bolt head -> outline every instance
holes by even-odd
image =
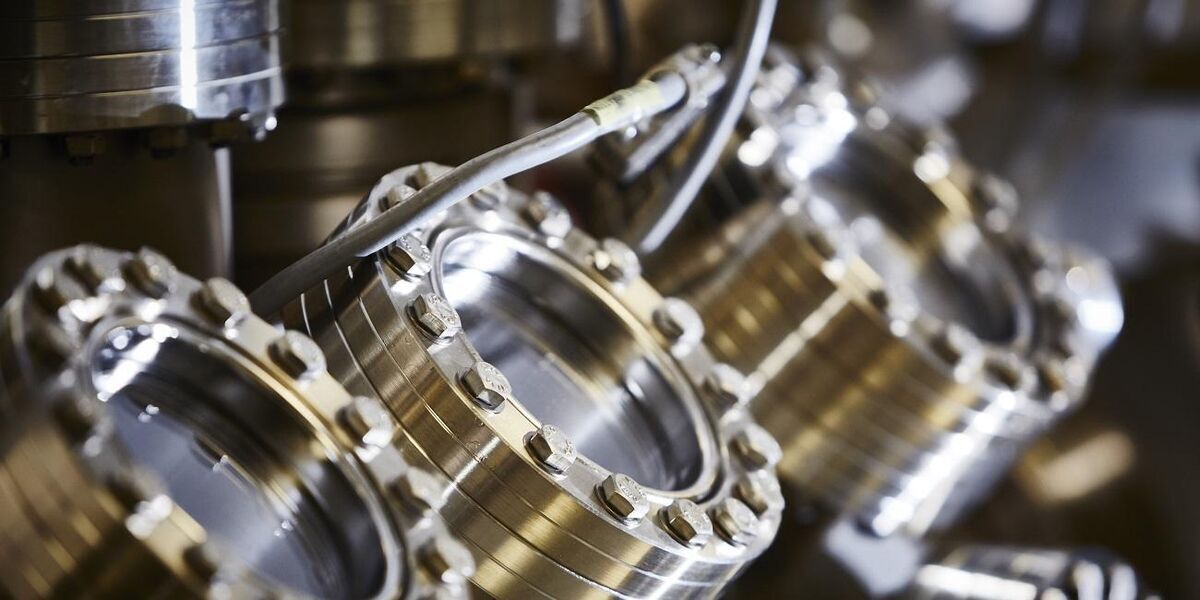
[[[251,314],[251,307],[248,299],[237,286],[223,278],[213,278],[206,281],[198,293],[199,304],[212,319],[214,323],[224,328],[233,328],[237,326]]]
[[[757,534],[758,518],[754,511],[743,502],[735,498],[726,498],[713,509],[711,517],[718,535],[730,543],[737,546],[743,546],[753,541]]]
[[[604,276],[611,281],[618,283],[624,283],[640,276],[641,272],[640,262],[635,252],[624,243],[615,239],[609,238],[600,242],[599,246],[592,252],[592,265]]]
[[[483,210],[495,210],[508,197],[509,191],[507,185],[502,181],[498,181],[487,186],[470,196],[469,200],[472,205]]]
[[[385,211],[402,203],[417,192],[412,186],[401,184],[390,188],[386,194],[380,200],[380,209]]]
[[[563,238],[569,233],[573,226],[570,214],[554,197],[545,192],[536,192],[522,210],[522,215],[528,223],[542,233],[553,238]]]
[[[577,449],[562,431],[552,425],[544,425],[532,435],[527,443],[529,450],[541,463],[548,470],[554,473],[563,473],[574,463],[577,457]]]
[[[454,585],[464,585],[475,573],[475,561],[469,549],[462,543],[446,535],[439,535],[431,540],[420,552],[421,563],[433,579],[442,583]]]
[[[935,336],[932,340],[931,347],[938,356],[951,365],[959,364],[966,358],[977,354],[982,351],[982,344],[971,331],[956,323],[947,323]]]
[[[66,266],[83,282],[94,292],[123,289],[124,284],[119,264],[115,255],[106,254],[91,246],[83,245],[72,249],[66,261]]]
[[[355,396],[352,401],[341,410],[341,420],[349,432],[361,444],[366,447],[381,448],[391,443],[396,433],[396,425],[390,414],[382,404],[372,399],[361,396]]]
[[[135,286],[143,293],[152,298],[162,298],[173,290],[178,279],[178,270],[172,262],[163,255],[148,248],[141,248],[129,262],[127,266],[128,273]]]
[[[462,385],[470,396],[483,407],[494,412],[500,410],[512,394],[511,384],[500,370],[490,363],[479,361],[461,376]]]
[[[730,365],[723,363],[719,363],[714,365],[704,380],[704,389],[726,408],[739,405],[745,403],[749,396],[749,386],[747,378],[738,370]]]
[[[693,347],[700,342],[704,334],[704,325],[702,319],[695,309],[686,301],[676,298],[666,298],[663,302],[654,312],[652,316],[653,323],[662,335],[677,345],[685,347]]]
[[[605,507],[615,516],[628,523],[638,522],[648,514],[650,507],[650,503],[640,485],[627,475],[617,473],[609,475],[598,487],[598,493]]]
[[[683,499],[678,499],[663,510],[662,519],[668,530],[676,539],[688,546],[701,546],[706,543],[713,533],[713,523],[704,510],[691,500]]]
[[[42,308],[52,314],[71,303],[87,298],[88,294],[78,283],[63,275],[55,267],[47,266],[38,271],[34,276],[32,287],[34,299]]]
[[[326,362],[324,354],[321,349],[311,338],[297,331],[287,331],[284,335],[273,341],[269,348],[269,353],[276,363],[293,378],[304,381],[311,380],[326,370]]]
[[[425,162],[418,166],[413,175],[413,182],[418,189],[425,187],[453,170],[451,167],[433,162]]]
[[[782,457],[782,450],[775,438],[763,428],[755,424],[750,424],[735,436],[733,442],[733,448],[747,468],[754,470],[765,469],[776,465]]]
[[[410,305],[410,311],[413,318],[424,331],[438,341],[448,340],[458,334],[461,330],[461,321],[459,315],[446,299],[434,293],[429,292],[418,296]]]
[[[423,470],[409,468],[402,477],[394,481],[391,487],[392,491],[401,502],[419,514],[428,512],[439,506],[445,486],[441,480],[433,474]]]
[[[432,254],[430,249],[415,236],[410,234],[402,237],[388,247],[386,254],[388,262],[404,277],[411,280],[419,279],[429,274],[432,269]]]
[[[1037,376],[1032,367],[1014,353],[990,354],[984,362],[984,372],[988,380],[1002,388],[1014,391],[1027,391],[1036,382]]]
[[[764,472],[755,472],[747,475],[738,482],[735,487],[735,492],[738,496],[755,514],[760,516],[770,511],[781,510],[785,502],[780,483],[776,477]]]

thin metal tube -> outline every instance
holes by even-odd
[[[753,84],[758,74],[769,40],[778,0],[754,0],[747,3],[741,19],[732,65],[725,94],[714,111],[705,121],[696,148],[690,155],[686,164],[672,179],[670,188],[657,205],[647,210],[640,211],[627,239],[640,254],[650,254],[660,246],[683,218],[703,185],[711,175],[738,121],[742,116]]]
[[[686,83],[680,74],[665,74],[653,80],[618,92],[553,126],[472,159],[420,190],[406,201],[392,208],[378,218],[331,241],[283,270],[258,288],[250,297],[255,313],[269,316],[338,269],[351,264],[355,259],[376,252],[419,226],[430,217],[495,182],[545,163],[579,149],[602,135],[677,105],[686,93]]]

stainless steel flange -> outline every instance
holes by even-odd
[[[854,515],[880,535],[903,529],[916,535],[958,513],[1005,469],[1012,455],[1080,399],[1092,364],[1120,326],[1120,302],[1107,269],[1094,259],[1016,236],[1008,227],[1015,201],[1003,184],[973,169],[955,153],[953,141],[943,133],[917,130],[895,119],[874,103],[870,88],[846,81],[840,72],[817,60],[800,60],[776,48],[751,99],[745,134],[730,151],[723,185],[715,185],[700,212],[733,209],[735,216],[720,229],[705,228],[698,217],[671,245],[648,261],[649,278],[669,293],[688,299],[701,315],[713,353],[764,386],[751,408],[785,446],[780,474],[843,514]],[[1068,291],[1074,277],[1081,293]]]
[[[378,401],[352,396],[327,373],[321,349],[303,334],[282,331],[251,315],[246,297],[226,280],[197,281],[178,272],[168,260],[149,249],[130,254],[83,245],[48,255],[36,263],[3,311],[0,354],[0,556],[0,594],[17,598],[83,595],[105,597],[331,597],[368,598],[465,596],[472,558],[429,513],[427,489],[441,486],[432,474],[407,467],[394,440],[396,423]]]
[[[170,3],[149,1],[88,3],[84,8],[58,3],[13,4],[0,9],[0,99],[0,135],[39,134],[182,125],[201,120],[221,120],[242,115],[264,118],[283,100],[278,42],[279,22],[277,3],[271,0],[200,0]]]
[[[442,512],[475,554],[479,567],[472,582],[494,597],[712,596],[770,544],[779,522],[783,499],[773,471],[780,448],[746,411],[747,388],[741,375],[715,363],[702,345],[694,312],[683,303],[662,298],[641,276],[637,257],[621,242],[595,240],[573,228],[568,213],[548,194],[527,195],[498,184],[461,203],[433,223],[315,288],[284,310],[284,322],[306,328],[327,352],[333,372],[357,393],[379,397],[392,410],[415,453],[452,481]],[[447,171],[443,166],[424,164],[399,170],[384,178],[347,222],[348,229],[357,226]]]
[[[1131,566],[1105,550],[1088,548],[1065,550],[976,545],[968,545],[953,549],[939,560],[920,569],[912,587],[905,595],[910,598],[928,600],[966,600],[1039,598],[1059,600],[1139,600],[1159,597],[1145,587]]]

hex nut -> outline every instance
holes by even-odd
[[[404,236],[389,246],[386,252],[387,261],[405,278],[411,280],[419,279],[429,274],[432,269],[432,251],[414,235],[409,234]]]
[[[178,279],[178,271],[174,264],[163,255],[149,248],[142,248],[137,253],[128,263],[126,268],[129,276],[136,288],[146,295],[152,298],[161,298],[172,292]]]
[[[296,379],[303,381],[310,380],[326,370],[326,360],[321,348],[309,337],[297,331],[287,331],[269,345],[269,353],[272,358],[287,374]]]
[[[765,472],[757,472],[748,474],[737,483],[734,490],[737,495],[756,515],[760,516],[770,511],[782,509],[785,502],[781,486],[777,478]]]
[[[52,314],[70,303],[87,297],[85,290],[75,282],[61,275],[59,271],[53,267],[47,266],[38,271],[34,276],[32,284],[33,297],[41,307]]]
[[[76,276],[80,280],[94,292],[99,292],[110,289],[123,289],[123,280],[119,265],[113,257],[102,254],[94,247],[86,245],[81,245],[72,249],[66,261],[66,265]]]
[[[512,396],[512,389],[508,380],[498,368],[484,361],[479,361],[461,376],[460,380],[467,393],[481,406],[493,412],[499,411],[503,406],[506,400]]]
[[[608,476],[598,487],[598,494],[603,504],[610,513],[625,522],[630,524],[638,522],[648,514],[650,507],[649,501],[639,484],[631,478],[623,474],[616,473]]]
[[[594,268],[609,280],[618,283],[624,283],[640,276],[641,272],[640,262],[635,252],[620,240],[608,238],[600,242],[599,246],[592,252],[591,258]]]
[[[573,226],[573,222],[569,213],[554,197],[547,193],[539,191],[534,194],[522,210],[522,215],[529,224],[545,235],[554,238],[563,238],[567,236]]]
[[[540,462],[545,468],[553,473],[560,474],[566,471],[575,461],[577,457],[577,451],[572,441],[558,428],[548,424],[541,427],[531,435],[527,443],[529,450]]]
[[[366,447],[381,448],[391,443],[396,433],[396,425],[390,414],[382,404],[372,399],[361,396],[355,396],[352,401],[341,409],[340,416],[342,423],[357,442]]]
[[[1022,391],[1029,390],[1036,381],[1036,374],[1029,365],[1024,362],[1020,357],[1012,353],[990,354],[986,359],[984,365],[984,371],[989,381],[1011,391]]]
[[[385,211],[394,207],[402,203],[410,197],[415,194],[417,190],[410,186],[403,184],[399,184],[389,189],[385,195],[380,198],[380,209]]]
[[[435,580],[442,583],[454,585],[464,585],[475,573],[475,561],[469,549],[462,543],[446,535],[438,535],[428,542],[420,551],[420,559],[428,574]]]
[[[410,305],[410,315],[423,330],[437,341],[445,341],[461,332],[461,321],[459,315],[446,299],[435,293],[427,292],[414,299]]]
[[[662,513],[663,523],[674,538],[688,546],[702,546],[713,535],[713,523],[707,514],[693,501],[686,499],[677,499],[664,509]]]
[[[443,492],[446,486],[433,474],[423,470],[410,468],[392,483],[391,488],[397,499],[418,514],[424,514],[440,506]]]
[[[507,198],[509,193],[507,185],[502,181],[497,181],[487,186],[470,196],[469,201],[473,206],[482,210],[493,210],[500,206]]]
[[[782,458],[782,449],[773,436],[759,425],[749,424],[734,437],[732,445],[735,451],[749,470],[757,470],[772,467]]]
[[[703,337],[705,329],[702,319],[696,310],[687,302],[681,299],[672,297],[664,299],[662,304],[652,313],[652,321],[661,334],[676,345],[683,347],[693,347],[700,342]]]
[[[704,380],[703,385],[705,391],[713,396],[725,409],[745,403],[748,398],[749,385],[746,377],[738,370],[730,365],[723,363],[719,363],[714,365]]]
[[[248,299],[237,286],[223,278],[213,278],[206,281],[197,293],[199,305],[212,319],[214,323],[224,328],[232,328],[236,327],[251,314],[251,307]]]
[[[967,357],[979,353],[982,348],[982,344],[971,331],[956,323],[947,323],[935,336],[931,341],[931,349],[945,362],[952,365],[960,364]]]
[[[733,498],[725,498],[712,511],[711,517],[715,530],[721,538],[736,546],[743,546],[753,541],[756,537],[759,520],[754,511],[740,500]]]
[[[431,162],[426,162],[419,164],[412,176],[412,181],[417,189],[423,188],[452,171],[451,167],[437,163]]]

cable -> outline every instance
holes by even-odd
[[[631,68],[629,52],[630,44],[630,24],[623,0],[602,0],[602,4],[609,31],[609,39],[614,82],[619,88],[629,84]]]
[[[278,273],[256,290],[250,297],[254,311],[260,315],[272,315],[287,303],[319,283],[330,274],[353,263],[355,259],[374,253],[416,228],[430,217],[495,182],[553,160],[580,148],[602,135],[625,127],[679,104],[686,94],[687,84],[680,73],[662,73],[655,77],[614,93],[585,107],[582,111],[553,126],[472,159],[443,176],[379,217],[334,239]]]
[[[726,92],[713,112],[705,122],[696,146],[685,165],[673,179],[660,204],[661,210],[641,211],[629,234],[629,242],[642,254],[651,253],[659,247],[680,222],[716,165],[744,109],[767,47],[778,0],[754,0],[746,4],[741,20]]]

